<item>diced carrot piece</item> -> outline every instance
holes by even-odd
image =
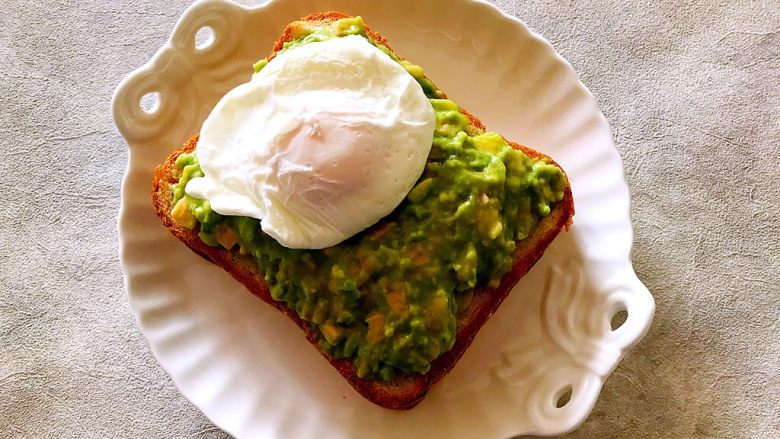
[[[320,329],[327,342],[332,345],[334,345],[342,335],[342,331],[338,328],[331,324],[327,323],[320,326]]]
[[[422,247],[416,246],[410,249],[407,253],[416,266],[420,266],[426,264],[429,260],[428,254]]]
[[[177,202],[171,211],[171,217],[177,225],[185,228],[190,230],[194,228],[197,223],[195,218],[190,211],[188,203],[185,196]]]
[[[386,299],[389,306],[394,312],[402,316],[405,315],[408,310],[408,306],[406,298],[406,293],[402,290],[394,290],[386,295]]]
[[[377,313],[373,313],[366,320],[368,327],[367,339],[370,344],[376,344],[384,339],[384,320],[383,316]]]
[[[221,227],[216,234],[217,242],[226,249],[230,250],[236,245],[238,238],[235,232],[231,229],[227,227]]]
[[[378,240],[385,236],[395,228],[397,224],[393,222],[388,222],[375,228],[369,233],[369,238],[374,241]]]
[[[431,329],[439,329],[443,327],[448,308],[448,300],[446,296],[442,295],[437,295],[430,301],[425,314],[425,322],[427,327]]]

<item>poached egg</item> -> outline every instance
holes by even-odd
[[[184,190],[191,196],[209,201],[213,210],[223,215],[246,216],[259,219],[263,231],[287,248],[318,249],[337,244],[372,225],[393,211],[404,199],[422,173],[431,147],[435,123],[434,110],[416,80],[400,65],[360,36],[347,36],[320,42],[314,42],[280,53],[249,81],[226,94],[215,107],[203,125],[195,152],[205,176],[191,180]]]

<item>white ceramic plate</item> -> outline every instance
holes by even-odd
[[[121,255],[128,294],[140,326],[158,360],[182,392],[217,425],[238,438],[292,437],[296,438],[393,437],[503,438],[521,434],[557,434],[576,427],[589,415],[603,383],[625,353],[648,330],[654,311],[653,298],[634,273],[629,256],[633,238],[629,215],[629,196],[622,166],[607,123],[594,100],[570,67],[543,38],[486,2],[466,0],[390,1],[354,0],[278,0],[250,10],[224,1],[199,1],[184,13],[168,42],[151,61],[126,77],[115,92],[113,107],[115,122],[131,148],[130,160],[123,186],[120,217]],[[250,78],[252,63],[266,55],[286,23],[312,12],[335,9],[363,16],[370,25],[387,37],[395,51],[420,64],[451,98],[480,117],[489,128],[554,157],[569,173],[577,210],[572,231],[560,235],[537,265],[517,286],[456,366],[413,411],[401,412],[382,409],[364,400],[313,350],[296,327],[278,312],[252,296],[221,270],[203,261],[170,235],[153,214],[149,194],[152,171],[176,147],[197,131],[212,107],[225,92]],[[196,33],[204,27],[212,28],[215,37],[207,48],[197,48]],[[138,106],[144,94],[159,92],[159,105],[147,113]],[[610,320],[623,309],[628,317],[618,329],[612,331]],[[571,387],[569,402],[558,409],[557,400]]]

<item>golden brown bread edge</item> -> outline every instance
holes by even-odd
[[[514,285],[526,274],[561,230],[570,226],[574,210],[571,188],[567,183],[564,197],[539,224],[528,238],[518,241],[513,257],[513,266],[502,278],[498,288],[475,288],[470,304],[458,315],[458,330],[453,348],[433,361],[430,370],[426,374],[414,373],[398,374],[392,381],[367,380],[358,378],[351,359],[335,359],[320,350],[317,335],[295,312],[283,303],[273,300],[263,277],[257,273],[256,265],[249,257],[218,247],[210,247],[201,241],[196,230],[188,230],[177,225],[170,216],[173,196],[171,186],[178,181],[179,173],[175,166],[176,157],[193,151],[198,141],[198,134],[191,139],[167,158],[156,170],[153,179],[152,200],[157,215],[172,234],[201,256],[224,269],[251,292],[289,317],[301,328],[307,339],[362,396],[380,406],[392,409],[410,409],[421,401],[432,385],[439,380],[451,370],[469,346],[479,330],[498,308]],[[300,21],[327,23],[350,16],[340,12],[326,12],[309,15]],[[294,23],[290,23],[274,46],[270,61],[286,42],[292,40]],[[511,146],[534,158],[543,158],[558,166],[553,160],[536,151],[510,141]],[[376,41],[389,47],[386,40],[366,26],[366,34]],[[481,121],[463,109],[474,127],[485,130]]]

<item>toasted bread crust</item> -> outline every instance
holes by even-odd
[[[391,381],[368,380],[359,378],[356,373],[353,361],[348,359],[335,359],[319,349],[318,335],[286,304],[273,300],[263,277],[259,275],[254,261],[233,251],[228,251],[218,247],[210,247],[201,241],[196,230],[188,230],[177,225],[170,216],[173,197],[171,185],[178,181],[179,173],[175,165],[176,158],[195,149],[200,136],[196,135],[172,154],[155,171],[152,188],[152,201],[157,215],[172,234],[201,256],[221,267],[255,295],[284,313],[300,327],[307,339],[354,388],[367,399],[383,407],[393,409],[410,409],[420,402],[432,385],[449,372],[466,350],[482,326],[498,308],[514,285],[529,271],[560,231],[570,225],[574,210],[570,184],[565,189],[564,197],[539,224],[528,238],[518,241],[513,257],[513,266],[502,278],[498,288],[475,288],[471,303],[458,319],[458,330],[453,348],[433,361],[430,370],[426,374],[414,373],[399,374]],[[309,15],[301,20],[311,22],[330,22],[350,16],[340,12],[328,12]],[[295,23],[290,23],[274,46],[270,59],[282,48],[285,42],[292,40]],[[534,158],[543,158],[556,165],[551,159],[536,151],[510,141],[511,146]],[[463,110],[475,128],[484,129],[482,122],[474,116]],[[386,40],[366,26],[368,36],[387,46]]]

